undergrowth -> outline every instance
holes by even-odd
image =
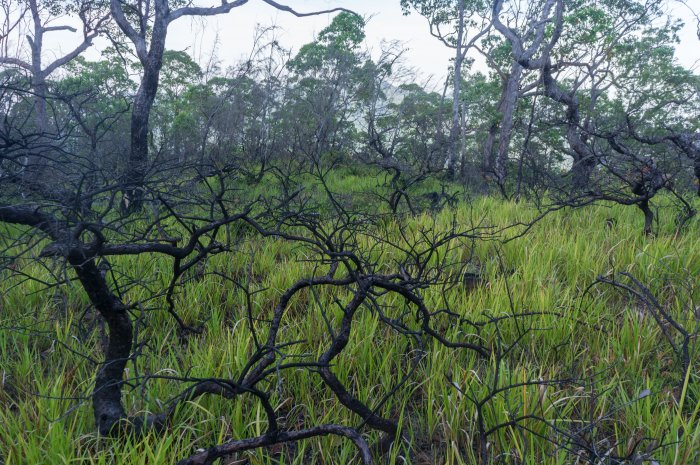
[[[584,376],[591,382],[575,389],[560,385],[515,388],[489,401],[486,420],[494,424],[508,420],[516,407],[520,413],[545,408],[551,424],[527,423],[527,428],[502,428],[489,439],[494,463],[521,464],[573,464],[583,457],[550,441],[557,433],[591,421],[590,441],[623,457],[649,437],[654,443],[653,460],[661,464],[690,465],[700,462],[700,381],[698,351],[694,350],[688,377],[681,369],[660,328],[634,300],[606,286],[590,286],[599,275],[628,271],[644,283],[672,313],[687,312],[700,297],[700,238],[696,219],[678,234],[671,218],[662,217],[654,238],[641,234],[640,215],[633,207],[595,206],[573,211],[562,210],[549,214],[524,236],[509,242],[487,241],[476,243],[474,265],[480,276],[478,285],[441,295],[437,289],[427,300],[449,299],[449,307],[470,318],[532,310],[535,330],[520,343],[520,349],[498,370],[499,383]],[[101,357],[105,329],[75,282],[46,291],[40,283],[0,274],[0,464],[171,464],[196,450],[231,439],[263,434],[265,415],[255,397],[238,397],[234,402],[214,396],[181,405],[165,434],[123,439],[97,437],[88,398],[96,364]],[[292,243],[251,237],[236,253],[215,255],[206,261],[206,269],[191,275],[177,296],[176,308],[184,320],[203,329],[200,334],[183,335],[164,309],[162,297],[143,301],[133,313],[141,342],[137,364],[130,364],[127,376],[168,375],[175,376],[232,377],[241,370],[254,344],[244,322],[244,294],[219,276],[240,276],[252,292],[253,306],[265,314],[288,285],[309,273],[312,266]],[[380,408],[384,415],[398,420],[408,441],[389,452],[389,463],[476,464],[472,443],[475,429],[475,407],[464,395],[485,396],[494,380],[493,360],[481,360],[473,353],[436,344],[425,347],[426,355],[411,378]],[[410,365],[413,349],[379,323],[377,315],[365,308],[359,315],[349,348],[339,356],[333,371],[372,407]],[[308,370],[286,370],[269,389],[280,406],[277,412],[285,428],[300,428],[317,423],[359,424]],[[354,461],[355,448],[339,438],[318,438],[298,444],[249,452],[229,459],[228,464],[344,464]],[[435,215],[423,214],[412,220],[446,228],[453,221],[502,227],[537,215],[525,205],[482,198]],[[301,293],[294,301],[284,331],[292,339],[305,340],[290,351],[318,354],[326,347],[325,325],[316,306],[325,298]],[[156,410],[180,389],[176,383],[152,379],[145,388],[125,389],[125,404],[135,412]],[[161,288],[169,282],[168,262],[152,257],[131,257],[118,264],[139,272]],[[48,278],[53,269],[49,264],[44,271],[27,258],[16,263]],[[134,287],[125,295],[128,302],[142,301],[147,289]],[[346,182],[350,189],[361,177]],[[458,329],[445,327],[450,336]]]

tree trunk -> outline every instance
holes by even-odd
[[[463,103],[461,114],[461,123],[462,132],[461,130],[460,153],[460,178],[462,182],[466,181],[467,177],[468,170],[472,168],[468,159],[466,148],[467,146],[467,135],[466,124],[467,110]]]
[[[519,160],[518,161],[518,169],[515,193],[513,194],[516,201],[520,200],[524,174],[523,170],[524,166],[525,158],[530,153],[530,142],[532,137],[535,118],[536,105],[537,101],[537,97],[535,96],[532,101],[532,105],[530,111],[529,120],[523,145]]]
[[[486,178],[490,179],[493,174],[493,168],[495,164],[493,149],[498,131],[498,123],[495,121],[490,125],[487,137],[484,144],[484,173]]]
[[[31,88],[34,94],[34,100],[33,105],[34,109],[35,131],[42,138],[46,136],[48,126],[46,108],[47,85],[44,73],[42,69],[42,59],[41,55],[43,46],[43,35],[44,31],[39,12],[36,0],[30,0],[29,7],[31,12],[34,29],[34,37],[28,37],[31,51]],[[23,161],[23,178],[28,183],[34,184],[41,178],[45,162],[41,157],[34,154],[28,154]]]
[[[101,275],[95,263],[94,259],[75,254],[69,260],[91,302],[107,323],[109,332],[109,340],[104,362],[97,372],[92,396],[93,412],[96,425],[100,434],[107,435],[116,433],[115,426],[126,419],[126,413],[122,404],[121,397],[124,370],[130,357],[133,335],[132,324],[126,308],[122,302],[110,291],[105,280]]]
[[[145,188],[144,184],[149,162],[149,147],[148,142],[150,113],[158,90],[159,78],[167,33],[167,19],[168,9],[167,2],[159,1],[156,4],[156,13],[150,46],[146,59],[142,64],[144,69],[142,78],[133,105],[131,119],[131,144],[129,158],[124,181],[125,187],[122,202],[122,211],[136,211],[141,210],[145,193]]]
[[[552,99],[567,106],[566,116],[567,126],[566,138],[569,145],[573,152],[574,163],[571,170],[572,178],[572,182],[574,190],[581,190],[585,188],[589,185],[590,178],[597,164],[597,159],[596,155],[588,145],[585,136],[580,134],[579,129],[581,121],[580,114],[579,101],[574,91],[570,93],[564,91],[557,82],[552,75],[551,68],[551,64],[548,59],[542,69],[542,78],[545,89],[545,94]]]
[[[514,115],[517,105],[519,93],[519,87],[523,69],[521,65],[514,61],[509,75],[504,87],[499,110],[501,114],[499,145],[494,165],[494,172],[496,179],[500,186],[504,185],[507,174],[507,164],[509,148],[512,134]]]
[[[595,159],[591,157],[578,160],[575,159],[571,169],[572,185],[575,190],[579,191],[584,189],[590,185],[590,178],[597,164]]]
[[[644,234],[648,236],[652,235],[652,228],[654,217],[654,215],[649,205],[649,200],[642,200],[638,205],[644,214],[645,221],[644,222]]]
[[[465,6],[463,0],[458,0],[458,29],[454,68],[453,94],[452,111],[452,118],[448,144],[448,151],[445,165],[449,179],[454,178],[455,169],[454,165],[457,158],[459,135],[461,128],[459,114],[462,73],[462,66],[464,58],[463,51],[464,23],[464,16]]]

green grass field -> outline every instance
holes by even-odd
[[[677,235],[672,218],[661,213],[656,237],[641,234],[641,214],[633,207],[594,206],[574,211],[557,211],[546,216],[523,237],[509,242],[485,241],[475,243],[475,260],[485,279],[471,292],[457,289],[443,295],[437,288],[426,299],[436,305],[447,298],[452,309],[473,320],[516,312],[534,312],[527,322],[533,327],[510,357],[499,364],[462,349],[449,349],[430,341],[411,378],[378,409],[385,416],[397,420],[409,441],[390,450],[389,464],[477,464],[477,409],[468,397],[483,399],[495,383],[504,385],[534,380],[583,379],[587,382],[526,386],[505,390],[483,403],[481,420],[492,427],[518,416],[538,415],[548,421],[531,419],[499,429],[487,437],[492,464],[585,464],[575,447],[556,446],[567,432],[583,429],[582,437],[610,455],[625,456],[656,449],[646,463],[695,465],[700,459],[700,341],[691,341],[691,366],[686,374],[660,326],[638,302],[606,285],[590,286],[598,276],[627,271],[649,287],[664,308],[691,331],[697,331],[700,290],[700,223],[695,218]],[[0,464],[171,464],[200,448],[228,440],[263,434],[266,421],[260,405],[252,395],[229,400],[207,396],[180,406],[166,432],[133,439],[109,439],[96,436],[89,399],[96,365],[76,352],[101,360],[101,326],[76,283],[43,292],[41,284],[0,275]],[[130,376],[152,375],[232,377],[242,369],[253,343],[245,322],[243,294],[213,273],[188,282],[177,296],[177,309],[184,320],[204,327],[202,334],[178,337],[177,326],[158,299],[143,303],[139,339],[147,342]],[[364,308],[359,314],[349,348],[339,356],[333,370],[363,400],[374,408],[417,357],[406,341],[382,325],[374,312]],[[312,270],[298,246],[272,239],[255,239],[242,245],[239,253],[215,255],[207,261],[208,270],[229,275],[247,275],[253,294],[253,307],[265,315],[288,285]],[[285,370],[270,387],[285,428],[300,428],[322,423],[359,424],[360,420],[342,406],[309,370]],[[308,440],[292,446],[251,451],[221,462],[230,464],[345,464],[357,459],[350,441],[328,437]],[[299,354],[319,354],[328,342],[318,303],[332,303],[332,296],[301,294],[291,304],[283,329],[286,340],[303,339],[290,350]],[[518,204],[483,198],[432,218],[427,213],[411,221],[447,227],[455,215],[458,222],[481,217],[487,225],[502,226],[537,216],[535,211]],[[145,390],[125,388],[125,404],[131,413],[156,410],[183,387],[165,380],[151,380]],[[166,260],[139,256],[119,263],[153,278],[153,284],[166,285],[169,271]],[[505,322],[500,329],[505,343],[516,335],[516,322]],[[133,288],[125,299],[133,303],[145,294],[145,289]],[[50,275],[36,264],[20,263],[39,275]],[[460,328],[444,327],[445,334],[457,338]],[[371,440],[377,434],[363,429]]]

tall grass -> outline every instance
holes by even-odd
[[[696,220],[678,235],[671,218],[660,218],[659,233],[652,239],[641,234],[641,217],[634,208],[600,206],[549,214],[524,237],[499,245],[494,241],[476,244],[476,263],[485,280],[471,292],[434,293],[426,298],[435,303],[448,298],[450,307],[471,317],[529,310],[541,313],[531,318],[538,329],[522,342],[521,355],[502,366],[497,383],[567,377],[573,368],[596,379],[585,389],[527,387],[511,390],[490,400],[485,415],[491,425],[507,420],[515,405],[525,413],[548,405],[545,415],[563,431],[592,418],[598,422],[590,437],[623,456],[642,438],[656,438],[661,446],[652,457],[661,464],[696,464],[700,462],[700,381],[698,351],[694,351],[690,373],[683,373],[656,323],[634,301],[608,287],[588,287],[598,275],[627,270],[646,284],[672,312],[684,312],[700,295],[700,237]],[[252,396],[230,401],[210,396],[181,406],[165,434],[118,440],[96,437],[88,397],[102,345],[101,325],[75,283],[43,294],[36,282],[0,281],[0,464],[170,464],[197,449],[230,439],[262,434],[265,427],[264,412]],[[382,415],[401,420],[402,433],[411,439],[412,456],[407,458],[404,444],[389,453],[390,463],[474,464],[475,406],[462,394],[486,395],[493,380],[493,360],[479,360],[475,354],[431,343],[415,374],[381,409]],[[136,367],[143,374],[230,377],[240,371],[254,343],[244,320],[244,294],[213,273],[188,282],[176,297],[179,314],[191,324],[203,324],[203,333],[182,338],[159,300],[147,301],[137,312],[142,339],[147,341]],[[404,340],[389,332],[369,309],[360,311],[348,350],[339,356],[333,372],[372,408],[409,367],[412,355]],[[251,239],[238,253],[213,256],[207,263],[209,271],[247,277],[256,309],[270,310],[285,287],[312,271],[297,247],[274,239]],[[278,403],[283,425],[289,429],[327,422],[351,424],[359,423],[308,371],[285,371],[270,388]],[[576,457],[546,440],[553,430],[547,425],[531,422],[529,435],[516,428],[503,428],[490,437],[493,463],[574,464]],[[292,446],[241,454],[251,464],[341,464],[353,461],[353,446],[337,438],[318,438]],[[483,197],[433,217],[426,214],[415,219],[415,226],[436,224],[445,229],[454,218],[467,224],[477,218],[491,226],[504,226],[536,215],[526,206]],[[301,294],[292,304],[284,333],[305,340],[293,349],[298,353],[321,353],[329,343],[318,307],[332,297]],[[155,410],[179,389],[175,383],[153,379],[145,389],[125,390],[125,403],[132,412]],[[133,257],[119,263],[163,284],[168,280],[167,262],[157,257]],[[136,287],[125,298],[134,303],[147,294]],[[360,175],[345,182],[349,189],[366,181]],[[41,275],[37,265],[27,261],[20,264]],[[445,327],[444,331],[452,336],[460,329]],[[680,285],[689,281],[692,291]]]

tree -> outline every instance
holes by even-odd
[[[644,232],[650,235],[654,216],[649,202],[661,189],[667,189],[676,197],[682,210],[683,224],[695,211],[674,187],[671,178],[682,179],[687,169],[665,144],[673,139],[674,130],[659,131],[661,127],[681,126],[697,95],[696,78],[673,63],[673,45],[679,25],[671,22],[659,27],[653,24],[665,14],[655,2],[634,2],[623,5],[617,3],[593,5],[582,2],[579,9],[565,14],[560,6],[554,22],[551,38],[535,60],[520,54],[524,47],[516,31],[496,21],[496,28],[507,38],[513,49],[514,59],[526,68],[539,71],[542,93],[552,101],[565,105],[562,151],[574,158],[570,172],[572,191],[561,187],[559,202],[571,205],[603,200],[639,207],[645,215]],[[666,132],[667,139],[650,136]],[[649,67],[640,65],[640,56],[644,58]],[[650,137],[640,137],[639,133],[647,131]]]
[[[382,411],[384,400],[364,399],[333,370],[354,331],[353,324],[362,308],[378,312],[381,323],[409,344],[423,347],[423,337],[450,347],[473,351],[487,357],[490,350],[474,335],[457,336],[454,340],[441,334],[441,312],[431,312],[423,294],[429,287],[458,286],[469,259],[435,264],[434,256],[466,250],[481,233],[478,229],[452,227],[445,231],[408,230],[396,241],[383,235],[386,217],[371,204],[358,204],[351,198],[339,196],[327,189],[320,193],[287,192],[283,186],[300,180],[284,178],[282,167],[275,167],[257,192],[241,182],[247,169],[231,160],[223,168],[215,158],[202,158],[163,165],[161,176],[149,179],[149,190],[157,192],[160,204],[152,212],[122,216],[115,201],[121,186],[113,177],[97,177],[98,184],[86,193],[68,183],[86,203],[78,205],[70,199],[59,202],[36,196],[30,200],[10,191],[1,197],[0,223],[20,229],[19,240],[3,236],[2,263],[31,255],[76,283],[108,327],[103,361],[97,363],[95,381],[90,394],[96,428],[103,435],[159,433],[164,429],[178,405],[208,394],[234,400],[250,395],[260,403],[268,421],[266,430],[261,436],[226,442],[185,457],[183,464],[207,463],[233,452],[331,434],[347,438],[355,444],[362,462],[368,464],[398,439],[399,423]],[[214,254],[232,254],[253,235],[287,241],[302,249],[308,263],[315,262],[309,273],[286,288],[274,305],[272,319],[250,302],[251,287],[240,276],[221,274],[222,282],[235,287],[248,297],[246,321],[252,346],[239,354],[247,359],[245,365],[229,378],[138,374],[138,359],[147,327],[134,328],[134,319],[146,303],[159,302],[180,327],[181,337],[202,331],[180,315],[177,296],[190,274]],[[282,427],[277,419],[278,405],[267,390],[279,372],[306,369],[367,427],[382,433],[379,442],[371,449],[359,428],[321,423],[305,428]],[[319,289],[327,289],[332,301],[319,300],[311,313],[327,322],[328,341],[323,350],[299,357],[287,352],[300,338],[283,329],[292,302],[306,292],[313,296]],[[145,385],[153,379],[185,384],[181,392],[157,412],[129,415],[121,393],[129,383]],[[23,134],[20,118],[1,140],[0,161],[9,160],[16,147],[30,151],[38,148],[35,140]],[[119,265],[117,257],[163,258],[168,264],[154,275],[143,275],[132,267]],[[313,179],[318,185],[327,186],[325,160],[319,160]],[[55,141],[55,153],[73,154],[69,136]],[[67,156],[63,161],[67,170],[95,169],[82,166],[81,157]],[[9,94],[26,92],[7,87],[2,104],[12,107],[18,99]],[[64,82],[64,89],[83,86],[93,75],[87,70],[79,82]],[[404,384],[414,370],[398,371],[395,378],[396,387]],[[398,297],[416,312],[385,305]],[[394,257],[388,265],[376,263],[377,252]],[[78,125],[94,117],[71,111]],[[134,363],[135,376],[125,378],[125,368]],[[55,282],[44,282],[50,288],[66,283],[62,277]],[[385,399],[394,394],[395,387],[386,387]],[[80,63],[90,70],[105,65]],[[131,302],[131,290],[142,296]],[[343,310],[335,315],[338,302]]]
[[[48,129],[47,105],[48,78],[60,68],[76,58],[91,46],[93,41],[105,28],[109,20],[109,15],[100,3],[91,0],[70,2],[29,0],[25,3],[12,0],[2,0],[2,8],[7,15],[7,21],[3,21],[3,29],[0,33],[0,64],[17,67],[29,73],[32,91],[34,95],[34,114],[37,133],[47,133]],[[56,21],[67,22],[78,17],[82,26],[82,35],[81,42],[69,52],[56,58],[48,64],[43,63],[46,53],[44,46],[46,36],[53,32],[69,31],[74,33],[78,30],[70,25],[53,25]],[[27,157],[23,162],[24,176],[29,176],[35,180],[42,176],[45,166],[41,159]],[[29,58],[23,58],[23,50],[19,49],[16,55],[9,54],[10,42],[14,36],[21,37],[26,33]]]
[[[199,152],[201,137],[201,114],[210,90],[204,81],[204,76],[201,68],[187,53],[178,51],[165,51],[163,58],[163,64],[159,86],[151,116],[151,145],[160,162],[165,161],[161,158],[166,154],[170,157],[183,158],[189,156],[196,156]]]
[[[522,73],[525,68],[539,68],[539,60],[534,58],[536,53],[540,53],[542,57],[547,57],[560,37],[563,11],[563,2],[555,0],[547,0],[539,11],[536,7],[524,15],[527,21],[522,32],[518,34],[514,28],[507,27],[500,18],[503,6],[503,0],[495,0],[493,4],[492,15],[494,26],[510,43],[512,54],[512,65],[511,70],[505,82],[499,106],[499,111],[502,115],[500,127],[500,137],[498,149],[493,166],[496,181],[505,195],[504,184],[507,172],[506,167],[513,123],[514,114],[520,92],[519,86]],[[554,21],[554,28],[549,39],[545,33],[546,26],[550,21]],[[487,155],[491,152],[492,137],[486,145]],[[529,43],[524,42],[521,37],[527,38]],[[519,5],[515,4],[516,11]]]
[[[54,114],[56,119],[64,118],[68,123],[77,126],[72,132],[77,142],[73,153],[85,161],[84,174],[107,176],[105,172],[118,172],[122,170],[126,160],[123,155],[128,147],[123,142],[128,134],[128,128],[125,124],[128,118],[129,100],[135,89],[134,84],[121,62],[107,52],[100,61],[91,61],[78,57],[66,66],[67,75],[50,85],[51,97],[59,103],[61,111]],[[96,186],[93,180],[85,184],[83,189],[89,193]],[[87,143],[80,136],[81,131]]]
[[[53,347],[62,347],[91,367],[91,375],[77,375],[75,402],[91,402],[96,432],[109,436],[171,434],[171,422],[202,396],[214,396],[258,417],[245,432],[199,447],[183,446],[181,465],[209,464],[239,452],[328,435],[347,439],[356,448],[339,459],[369,464],[391,452],[387,460],[419,462],[422,447],[435,439],[418,414],[427,394],[417,372],[445,382],[445,390],[423,407],[462,415],[459,431],[445,442],[455,459],[485,465],[508,457],[520,463],[561,454],[595,463],[651,462],[658,444],[611,424],[618,406],[596,406],[597,381],[610,372],[589,373],[599,361],[581,360],[578,340],[565,358],[541,363],[566,341],[541,344],[537,335],[564,313],[551,308],[521,310],[508,281],[519,275],[491,245],[518,239],[551,210],[611,201],[643,211],[645,233],[653,233],[659,192],[685,210],[678,231],[694,211],[686,197],[693,168],[700,177],[698,123],[700,80],[672,61],[676,24],[661,24],[654,2],[593,0],[498,3],[488,16],[502,36],[484,34],[472,49],[483,49],[493,73],[461,73],[456,103],[401,74],[399,47],[389,47],[375,60],[363,50],[364,20],[343,11],[293,58],[269,30],[260,34],[248,59],[224,72],[206,73],[185,52],[158,50],[153,26],[183,8],[193,15],[201,8],[164,3],[160,14],[141,3],[117,5],[143,42],[146,65],[159,61],[139,91],[128,75],[130,63],[117,60],[111,49],[98,62],[76,57],[46,83],[46,127],[40,131],[34,120],[35,91],[20,68],[0,69],[0,291],[61,293],[69,285],[77,296],[55,321],[43,305],[16,314],[48,330]],[[459,200],[456,183],[441,182],[455,121],[441,117],[457,108],[458,128],[461,170],[480,159],[498,169],[503,196],[532,194],[542,210],[535,218],[499,228],[467,206],[435,216],[429,214]],[[622,281],[613,274],[596,281],[629,292],[658,325],[684,375],[684,389],[696,381],[692,368],[698,320],[690,291],[681,308],[666,308],[680,296],[670,285],[657,294],[629,273]],[[128,186],[122,174],[133,168],[133,104],[151,88],[154,93],[146,111],[148,172]],[[208,336],[232,358],[212,368],[188,358],[188,348],[201,345],[214,320],[236,336],[236,344],[222,344],[218,334]],[[467,3],[442,2],[454,32],[455,47],[466,69]],[[303,408],[283,380],[296,376],[315,382],[303,415],[292,416]],[[20,179],[23,158],[38,157],[53,169],[44,179]],[[83,340],[71,333],[77,310],[93,317],[97,330]],[[568,161],[582,156],[593,165],[577,187]],[[599,313],[590,321],[569,320],[575,330],[606,332]],[[190,289],[201,280],[222,290],[222,295],[193,296]],[[149,363],[155,346],[172,354],[173,367]],[[350,363],[359,338],[372,354],[369,363]],[[280,282],[265,283],[259,270],[266,266],[282,268]],[[430,351],[448,353],[443,373],[431,362]],[[12,322],[10,332],[38,333],[41,328]],[[478,285],[484,293],[500,291],[505,299],[468,295]],[[681,403],[668,421],[677,422],[693,402]],[[328,406],[346,414],[340,421],[328,420]],[[468,308],[474,302],[494,303],[493,311]],[[517,179],[511,162],[520,148]],[[270,252],[262,261],[252,253],[259,248]],[[391,339],[391,351],[376,343]],[[64,389],[68,375],[55,384]]]
[[[154,0],[130,2],[123,2],[119,0],[110,0],[110,9],[115,22],[131,43],[143,70],[138,90],[135,96],[131,116],[131,146],[128,166],[124,176],[124,193],[121,206],[126,210],[140,210],[144,197],[144,180],[149,170],[148,147],[150,113],[157,93],[165,49],[165,43],[170,23],[182,17],[193,16],[211,16],[225,14],[238,7],[246,4],[249,0],[240,0],[211,7],[181,6],[176,3],[172,4],[167,0]],[[348,10],[337,8],[307,13],[300,13],[293,9],[272,0],[263,0],[266,4],[299,17],[324,14]]]
[[[353,14],[343,12],[336,16],[328,27],[320,32],[316,41],[302,46],[296,56],[287,64],[291,72],[286,116],[295,122],[291,125],[296,151],[306,154],[309,160],[316,162],[333,147],[351,149],[356,136],[356,122],[361,112],[361,103],[367,97],[366,82],[372,82],[373,64],[359,51],[364,37],[364,19]]]
[[[448,177],[453,177],[455,172],[455,165],[458,159],[460,136],[460,95],[462,83],[462,71],[468,54],[472,47],[484,36],[489,32],[491,25],[486,2],[479,0],[401,0],[402,7],[407,15],[413,8],[428,20],[431,34],[439,40],[446,46],[455,49],[452,74],[452,100],[451,123],[448,139],[445,166],[448,172]],[[477,29],[470,38],[469,31],[475,27]]]

